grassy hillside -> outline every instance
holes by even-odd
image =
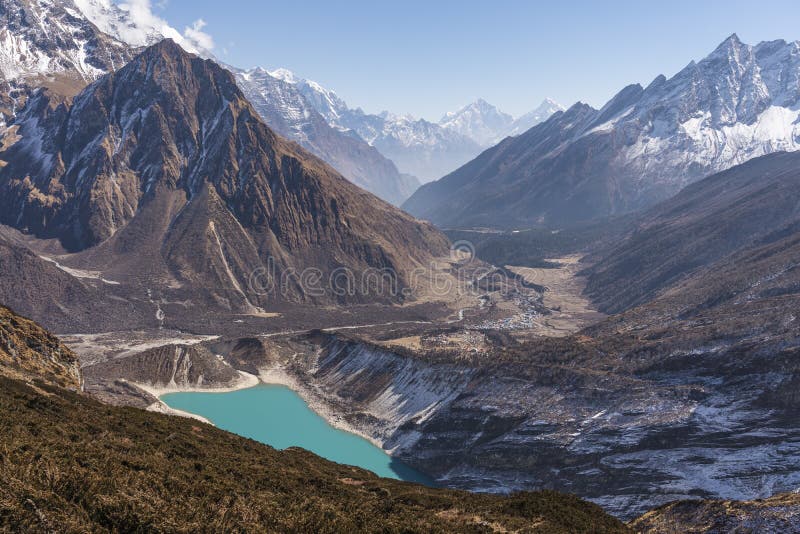
[[[302,450],[279,451],[191,420],[103,405],[84,396],[45,385],[46,395],[19,381],[0,377],[0,500],[0,529],[19,531],[219,531],[304,531],[308,532],[377,531],[498,531],[502,529],[538,532],[623,532],[624,527],[596,506],[572,497],[549,492],[526,493],[507,497],[469,494],[377,478],[364,470],[333,464]]]
[[[654,510],[630,523],[636,532],[646,532],[650,534],[696,533],[719,534],[738,532],[745,533],[771,532],[778,533],[800,532],[800,496],[796,493],[785,493],[768,498],[750,501],[710,500],[688,500],[669,503]]]

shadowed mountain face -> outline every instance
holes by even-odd
[[[616,313],[650,301],[668,288],[684,283],[710,283],[726,270],[723,266],[739,254],[738,262],[731,275],[742,276],[750,269],[759,288],[763,290],[775,279],[766,273],[783,266],[782,255],[790,254],[800,223],[800,153],[779,153],[756,159],[691,185],[673,198],[658,205],[640,216],[634,230],[615,246],[601,254],[602,258],[586,272],[590,277],[586,292],[605,312]],[[707,270],[718,261],[722,262],[714,273]],[[705,294],[698,288],[695,296]],[[759,249],[763,252],[756,255],[751,252]],[[756,264],[763,268],[760,276]]]
[[[528,219],[526,224],[557,224],[574,219],[579,212],[589,219],[608,213],[615,198],[606,194],[602,183],[586,180],[582,174],[586,169],[585,153],[590,142],[567,144],[594,116],[595,110],[579,103],[566,111],[557,113],[547,121],[516,137],[506,139],[454,172],[438,181],[423,186],[402,206],[409,212],[445,226],[514,226],[517,222]],[[564,154],[559,158],[544,159],[548,155],[563,148]],[[597,162],[598,168],[608,163]]]
[[[120,288],[116,284],[101,278],[98,273],[83,271],[71,271],[52,260],[48,261],[36,254],[24,245],[4,236],[0,236],[0,301],[28,317],[36,317],[50,329],[61,331],[83,332],[101,330],[114,330],[119,328],[121,318],[127,328],[157,327],[158,323],[150,306],[142,306],[115,294],[110,290]]]
[[[767,153],[798,150],[798,114],[800,66],[799,43],[776,41],[749,46],[733,35],[700,62],[692,62],[670,79],[660,75],[646,88],[634,84],[623,89],[599,111],[580,103],[513,139],[507,139],[439,181],[421,187],[403,206],[411,213],[448,227],[488,226],[492,227],[563,226],[642,209],[672,196],[688,184]]]
[[[324,275],[342,266],[357,272],[372,268],[396,270],[402,284],[404,272],[447,252],[447,240],[441,234],[349,183],[328,165],[275,134],[266,127],[236,85],[234,77],[215,63],[188,54],[168,39],[149,48],[123,68],[98,80],[70,101],[61,102],[45,90],[37,92],[16,119],[14,143],[0,154],[1,222],[42,237],[58,238],[69,251],[84,251],[87,263],[104,268],[112,264],[122,276],[150,276],[174,285],[212,287],[213,299],[225,307],[251,310],[259,306],[245,294],[250,275],[257,269],[279,274],[289,269],[318,268]],[[306,298],[293,283],[283,295],[290,300]],[[270,298],[257,296],[261,303]]]

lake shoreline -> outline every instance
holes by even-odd
[[[161,398],[162,396],[173,393],[228,393],[254,387],[261,383],[259,377],[243,371],[238,371],[240,378],[238,382],[230,386],[217,387],[213,388],[198,386],[161,386],[161,387],[138,383],[133,383],[134,386],[144,391],[158,400],[146,408],[147,411],[182,417],[195,419],[210,425],[215,426],[213,422],[202,416],[193,413],[175,409],[167,405]]]
[[[358,436],[368,441],[388,454],[390,453],[383,446],[383,442],[351,424],[340,415],[334,411],[333,407],[312,390],[306,387],[283,367],[273,367],[268,369],[264,369],[258,374],[262,383],[280,385],[289,388],[302,398],[309,408],[320,416],[332,427]]]
[[[309,403],[299,391],[299,385],[284,369],[273,369],[262,373],[256,386],[245,388],[227,388],[229,395],[216,395],[220,390],[188,388],[163,394],[159,402],[177,415],[188,415],[204,421],[212,421],[221,429],[263,443],[280,450],[292,447],[299,447],[337,463],[359,467],[380,476],[435,485],[434,480],[394,457],[373,440],[359,432],[352,431],[351,426],[343,422],[330,410],[318,403]]]
[[[215,426],[213,422],[199,415],[170,407],[160,398],[165,395],[175,393],[227,393],[252,388],[262,384],[284,386],[295,392],[309,407],[313,411],[328,423],[332,427],[353,434],[366,440],[389,454],[383,446],[383,442],[346,421],[343,417],[335,412],[334,408],[317,394],[308,388],[282,367],[262,368],[257,376],[243,371],[238,371],[241,377],[240,381],[233,385],[213,388],[198,386],[163,386],[159,387],[140,383],[132,384],[159,400],[145,408],[149,411],[193,419]]]

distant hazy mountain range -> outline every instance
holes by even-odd
[[[280,134],[298,143],[333,166],[357,185],[396,205],[402,203],[420,184],[416,177],[400,172],[394,162],[356,135],[349,134],[331,125],[314,107],[299,89],[297,85],[275,76],[262,69],[254,69],[247,71],[229,67],[236,75],[238,84],[263,119]]]
[[[446,226],[560,226],[640,209],[673,195],[683,187],[703,177],[761,155],[784,150],[796,150],[800,144],[800,109],[800,42],[771,41],[749,46],[733,35],[701,62],[692,62],[670,79],[660,75],[646,88],[636,84],[623,89],[598,111],[581,102],[514,138],[503,141],[448,176],[421,188],[403,206],[412,213]]]
[[[448,113],[437,123],[404,115],[398,115],[385,111],[379,114],[369,114],[358,108],[351,108],[334,92],[313,81],[301,78],[287,69],[282,68],[271,71],[256,68],[244,74],[250,77],[263,79],[267,75],[294,86],[310,106],[324,117],[329,124],[340,131],[354,135],[378,149],[380,153],[394,161],[402,172],[417,176],[423,183],[437,179],[457,168],[476,156],[484,149],[511,135],[518,135],[563,108],[550,99],[544,101],[539,107],[517,119],[506,114],[481,99],[454,112]],[[302,128],[306,121],[301,114],[294,114],[299,124],[298,128]]]
[[[502,112],[484,100],[480,99],[454,112],[447,113],[438,123],[444,128],[459,133],[472,139],[485,148],[500,142],[504,137],[519,135],[534,126],[546,120],[557,111],[563,111],[564,107],[549,98],[543,101],[536,109],[516,119],[509,115]]]

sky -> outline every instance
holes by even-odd
[[[434,120],[480,97],[516,117],[534,108],[547,96],[567,106],[580,100],[598,108],[630,82],[646,84],[660,74],[673,75],[692,60],[700,60],[733,32],[748,44],[775,39],[800,40],[800,1],[707,0],[656,2],[617,0],[595,1],[475,0],[280,0],[154,0],[152,11],[186,34],[196,31],[199,38],[213,41],[213,51],[222,61],[241,67],[287,68],[336,92],[351,106],[374,112],[385,110]]]

